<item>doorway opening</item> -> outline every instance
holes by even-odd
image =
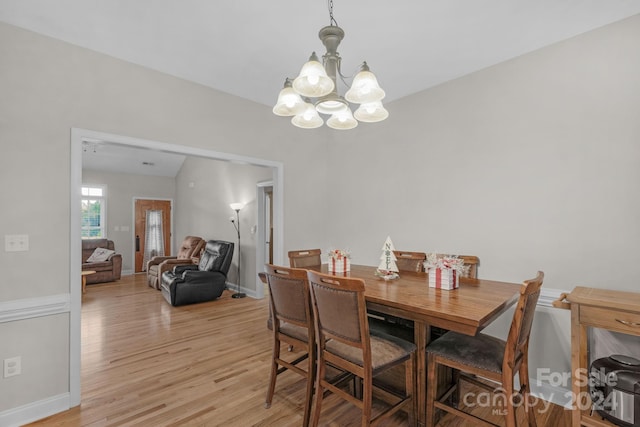
[[[98,143],[106,143],[141,149],[146,149],[248,165],[270,168],[272,172],[272,196],[274,233],[273,240],[273,263],[282,263],[283,255],[283,164],[280,162],[174,144],[165,143],[77,128],[71,128],[70,200],[70,242],[79,242],[81,238],[81,219],[80,204],[82,180],[82,158],[83,142]],[[74,286],[76,277],[80,277],[81,267],[81,246],[72,244],[70,248],[70,306],[69,339],[69,361],[70,407],[79,405],[81,401],[81,304],[82,296],[80,287]],[[255,281],[256,297],[263,297],[261,282],[256,274]],[[256,259],[264,259],[264,255],[256,253]]]

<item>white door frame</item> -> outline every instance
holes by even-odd
[[[81,241],[81,227],[80,212],[82,176],[82,141],[105,142],[139,148],[149,149],[190,156],[194,156],[243,164],[272,168],[273,190],[273,217],[275,232],[274,239],[274,262],[282,265],[283,253],[283,238],[284,234],[283,219],[283,164],[279,162],[181,145],[165,143],[77,128],[71,128],[70,200],[70,276],[70,288],[69,365],[70,407],[78,406],[81,401],[81,390],[80,386],[81,376],[81,287],[76,285],[76,278],[80,277],[81,269],[81,245],[72,243]],[[262,292],[263,286],[257,286],[257,291]]]
[[[267,189],[273,189],[273,181],[266,181],[257,183],[257,210],[258,208],[257,222],[256,256],[256,272],[259,273],[264,271],[265,260],[266,258],[266,214],[266,195]],[[264,298],[264,286],[261,280],[256,277],[256,298]],[[275,205],[274,207],[274,217],[275,215]],[[275,247],[274,249],[274,258],[275,256]],[[274,233],[278,233],[277,229]]]

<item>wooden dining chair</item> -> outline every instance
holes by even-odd
[[[314,380],[316,371],[316,363],[315,330],[310,300],[309,288],[306,270],[276,266],[271,264],[265,264],[265,274],[269,289],[273,339],[273,345],[270,377],[265,404],[266,408],[270,408],[274,394],[277,376],[286,371],[290,370],[306,378],[307,382],[304,406],[303,426],[308,426],[313,395]],[[285,360],[281,355],[281,347],[283,343],[289,346],[303,349],[303,354],[294,360]],[[298,364],[306,360],[306,369],[302,369]]]
[[[458,258],[464,259],[464,264],[467,268],[467,274],[463,277],[467,277],[477,279],[477,272],[479,263],[479,259],[477,256],[467,255],[459,255]]]
[[[535,427],[536,423],[534,410],[528,406],[530,402],[529,394],[528,351],[529,338],[536,307],[545,273],[539,271],[534,279],[526,280],[521,287],[520,294],[506,341],[481,333],[475,336],[469,336],[454,332],[448,332],[427,346],[427,404],[426,408],[427,426],[434,426],[436,421],[436,410],[440,409],[475,423],[487,426],[496,426],[446,403],[453,393],[460,391],[460,381],[464,380],[483,388],[488,388],[496,393],[504,392],[505,426],[516,427],[516,404],[521,401],[527,414],[529,425]],[[460,372],[454,384],[438,399],[438,373],[442,371],[439,366],[447,366]],[[489,386],[477,378],[486,378],[498,384],[495,386]],[[514,390],[515,374],[519,374],[520,390]],[[459,403],[459,397],[454,400]]]
[[[415,424],[415,403],[413,397],[413,374],[416,348],[413,344],[392,336],[370,333],[366,315],[365,286],[363,279],[332,276],[308,270],[308,275],[316,333],[317,351],[317,366],[315,400],[311,422],[311,426],[318,426],[324,394],[330,392],[355,405],[362,410],[361,426],[375,425],[401,409],[407,410],[410,426]],[[373,388],[382,385],[374,380],[377,375],[397,365],[404,365],[405,373],[404,389],[399,393],[388,387],[382,388],[390,398],[396,402],[373,419],[372,410]],[[327,365],[355,376],[362,388],[361,392],[352,394],[337,385],[326,377]]]
[[[288,254],[290,265],[290,267],[294,268],[298,268],[321,267],[321,249],[309,249],[307,250],[299,250],[289,251]]]
[[[424,272],[424,261],[426,261],[426,253],[422,252],[415,252],[394,250],[393,252],[397,259],[396,264],[400,272],[404,271],[417,272]]]

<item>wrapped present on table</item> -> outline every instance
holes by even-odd
[[[457,271],[453,269],[439,268],[428,268],[429,286],[434,288],[450,290],[455,289],[459,287],[459,275]]]
[[[336,249],[334,250],[330,250],[328,254],[328,271],[331,273],[344,273],[350,271],[350,253],[343,250]]]
[[[429,276],[429,287],[440,289],[451,290],[459,288],[459,279],[467,267],[464,264],[464,260],[454,255],[447,255],[441,256],[433,253],[427,255],[427,259],[424,264]]]

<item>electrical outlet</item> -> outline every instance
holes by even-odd
[[[12,251],[29,251],[29,235],[5,235],[5,251],[9,252]]]
[[[12,376],[21,375],[21,356],[4,359],[4,379]]]

